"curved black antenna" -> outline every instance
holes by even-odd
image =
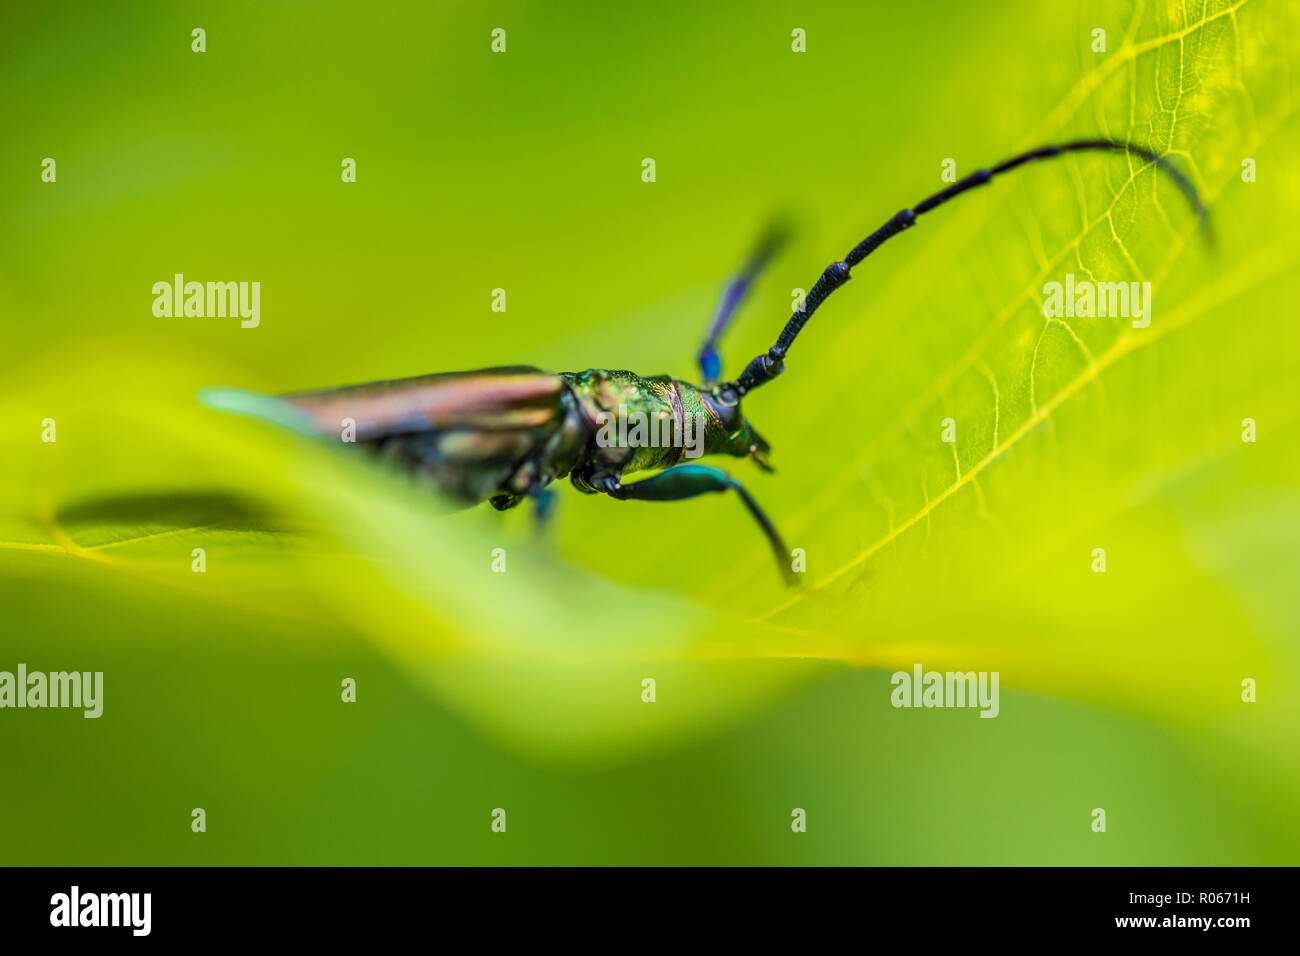
[[[996,175],[1009,171],[1031,161],[1053,157],[1066,153],[1096,150],[1123,151],[1138,156],[1168,174],[1188,200],[1204,226],[1208,226],[1208,213],[1195,188],[1188,178],[1164,158],[1143,147],[1106,140],[1086,140],[1038,148],[1007,160],[990,169],[981,169],[924,200],[913,208],[902,210],[851,250],[843,261],[832,263],[823,273],[806,296],[803,309],[793,314],[773,347],[752,360],[737,379],[721,386],[720,391],[737,399],[778,376],[784,369],[784,359],[795,339],[821,303],[850,278],[851,269],[873,252],[887,240],[913,226],[918,216],[973,188],[986,184]]]

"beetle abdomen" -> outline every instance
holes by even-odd
[[[352,441],[375,450],[382,459],[432,480],[446,496],[465,504],[532,493],[556,477],[567,474],[585,452],[589,436],[564,380],[531,367],[513,366],[423,376],[287,395],[282,398],[305,413],[322,435],[349,435]]]

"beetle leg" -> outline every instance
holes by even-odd
[[[664,501],[682,500],[713,492],[735,491],[759,525],[767,539],[783,576],[788,584],[794,584],[797,580],[790,566],[790,554],[776,529],[742,484],[723,471],[707,466],[695,464],[685,464],[676,466],[649,478],[624,485],[617,477],[609,476],[594,479],[591,484],[599,491],[619,500]]]
[[[784,243],[788,233],[787,225],[778,221],[769,225],[757,245],[726,285],[717,306],[705,340],[697,356],[703,385],[710,386],[716,383],[721,373],[721,358],[717,350],[717,344],[753,283]]]
[[[535,528],[539,533],[543,531],[549,523],[553,515],[556,498],[554,490],[548,487],[540,487],[529,494],[535,500],[534,516]]]

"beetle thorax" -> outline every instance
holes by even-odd
[[[595,437],[591,451],[593,472],[612,475],[671,467],[690,453],[694,458],[703,452],[702,422],[688,417],[679,383],[667,376],[643,377],[629,371],[596,369],[562,375],[591,424]]]

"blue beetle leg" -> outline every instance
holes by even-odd
[[[742,484],[723,471],[707,466],[695,464],[682,464],[646,479],[626,484],[611,476],[597,479],[591,483],[598,490],[618,500],[667,501],[682,500],[709,493],[718,493],[731,490],[736,492],[761,528],[768,541],[786,584],[792,585],[798,581],[790,565],[790,554],[774,526]]]
[[[789,230],[784,221],[774,221],[767,228],[757,245],[726,285],[711,322],[706,339],[697,355],[701,376],[701,385],[710,386],[717,382],[721,374],[721,358],[717,348],[717,344],[749,290],[768,263],[785,243]]]
[[[533,516],[535,529],[540,536],[549,525],[555,510],[556,495],[553,489],[547,487],[538,489],[530,494],[535,503]]]

